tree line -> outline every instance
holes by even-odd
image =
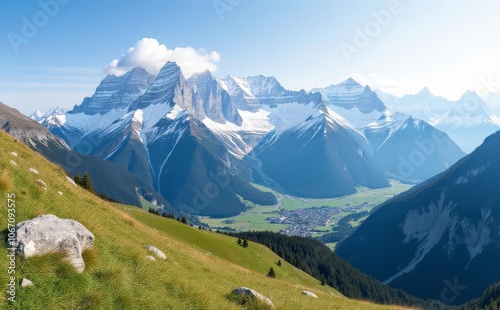
[[[326,284],[334,288],[347,297],[357,299],[361,299],[382,304],[396,304],[414,307],[421,307],[427,309],[441,309],[443,305],[436,301],[425,301],[417,298],[401,290],[392,288],[365,274],[353,267],[346,261],[337,255],[324,244],[319,241],[308,238],[295,236],[288,236],[272,232],[243,232],[235,234],[229,234],[235,237],[249,240],[265,245],[275,253],[294,266],[314,277],[322,284]]]

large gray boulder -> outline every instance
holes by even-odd
[[[241,287],[234,289],[232,292],[233,295],[242,296],[257,300],[262,303],[267,305],[271,308],[273,309],[275,308],[271,300],[267,297],[263,295],[252,289],[245,287]]]
[[[94,235],[79,222],[69,219],[62,219],[50,214],[46,214],[17,224],[15,228],[16,232],[17,253],[21,256],[28,257],[56,252],[62,252],[66,254],[66,258],[70,264],[74,266],[80,273],[85,269],[85,263],[82,257],[82,253],[84,250],[92,247],[95,239]]]

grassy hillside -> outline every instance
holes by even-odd
[[[75,219],[92,231],[96,238],[94,249],[85,253],[87,269],[80,275],[56,254],[26,259],[16,258],[16,273],[17,281],[24,277],[33,281],[35,286],[16,289],[16,302],[11,308],[20,309],[242,309],[239,305],[228,299],[227,295],[237,286],[246,286],[255,289],[272,300],[278,309],[403,309],[399,307],[381,306],[347,299],[331,288],[321,286],[316,280],[286,263],[279,267],[274,263],[280,258],[263,246],[251,242],[248,248],[238,246],[235,238],[193,228],[175,221],[152,215],[138,208],[108,203],[67,182],[64,171],[4,133],[0,131],[0,185],[1,204],[0,229],[7,228],[7,194],[12,193],[16,195],[16,221],[20,222],[47,213],[61,217]],[[6,246],[3,242],[0,247],[0,283],[8,283],[8,262]],[[167,255],[167,260],[147,261],[144,245],[155,245]],[[315,299],[299,294],[303,290],[310,290],[320,297]],[[277,279],[265,277],[271,265],[276,270]],[[42,179],[47,185],[47,190],[42,189],[35,180]],[[2,308],[8,308],[5,300],[8,296],[3,292]],[[29,172],[28,168],[38,169],[39,176]],[[10,164],[11,159],[17,162],[17,167]],[[18,153],[17,157],[10,155],[12,151]]]

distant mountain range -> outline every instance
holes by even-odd
[[[483,142],[485,138],[500,129],[500,118],[494,114],[490,108],[500,105],[500,96],[497,94],[491,94],[484,99],[473,91],[468,91],[458,100],[454,102],[438,96],[433,95],[428,88],[425,88],[417,94],[413,95],[408,95],[398,98],[389,94],[376,90],[376,92],[384,103],[393,110],[408,114],[428,122],[437,128],[447,133],[462,149],[468,153],[472,151]],[[498,113],[500,110],[492,110]]]
[[[70,110],[59,106],[56,107],[44,112],[37,110],[28,117],[40,123],[44,121],[47,118],[53,115],[63,114],[69,111]]]
[[[276,204],[275,196],[257,189],[250,183],[260,183],[285,194],[316,198],[335,197],[355,193],[358,187],[377,188],[389,186],[389,177],[408,182],[420,182],[443,171],[465,155],[447,135],[426,122],[405,114],[389,110],[373,91],[351,79],[339,84],[309,92],[287,90],[273,77],[258,76],[243,78],[229,76],[223,79],[215,79],[208,71],[194,75],[186,81],[176,63],[167,63],[156,77],[149,75],[144,69],[136,68],[119,77],[110,75],[103,80],[92,97],[83,99],[83,103],[64,113],[56,112],[41,121],[44,126],[61,138],[75,151],[110,161],[131,172],[155,189],[176,209],[192,214],[218,216],[231,216],[247,209],[245,200],[261,204]]]
[[[419,297],[439,299],[447,303],[459,303],[478,297],[487,287],[500,279],[500,270],[497,265],[500,260],[500,176],[500,131],[485,139],[484,143],[473,152],[445,172],[384,203],[349,237],[337,247],[337,252],[354,266],[394,287],[402,289]]]

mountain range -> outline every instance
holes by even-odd
[[[398,98],[389,94],[376,90],[376,92],[384,103],[393,110],[408,114],[428,122],[437,128],[445,132],[466,152],[470,153],[483,142],[485,138],[500,129],[500,117],[497,116],[489,109],[499,102],[497,94],[491,94],[484,99],[475,92],[470,90],[466,92],[456,101],[451,101],[443,97],[433,95],[428,88],[425,88],[417,94],[413,95],[408,95]]]
[[[115,163],[136,176],[156,190],[177,210],[196,215],[227,216],[238,214],[247,208],[247,201],[262,204],[277,204],[276,198],[271,193],[259,191],[251,183],[259,183],[285,194],[303,197],[321,198],[334,197],[355,193],[358,187],[377,188],[389,186],[389,177],[408,182],[420,182],[443,171],[465,155],[462,151],[446,134],[425,121],[388,109],[375,92],[351,79],[339,84],[308,92],[287,90],[273,77],[258,76],[241,78],[230,75],[223,79],[214,78],[209,71],[196,74],[186,80],[177,64],[169,62],[162,68],[157,76],[152,76],[141,68],[135,68],[121,76],[108,75],[98,86],[93,96],[85,99],[70,111],[54,113],[41,121],[42,125],[61,138],[76,152],[97,157]]]
[[[440,299],[448,303],[459,303],[478,297],[487,287],[500,279],[500,271],[497,266],[500,256],[500,193],[498,189],[500,170],[500,161],[498,157],[500,150],[500,131],[487,138],[482,145],[445,172],[380,205],[354,233],[337,247],[337,252],[354,266],[394,287],[402,289],[419,297]]]

